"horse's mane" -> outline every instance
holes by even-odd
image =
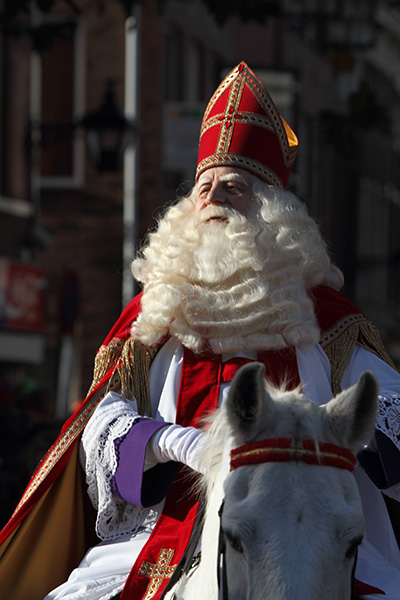
[[[201,462],[204,475],[198,479],[196,486],[200,493],[210,493],[223,465],[226,467],[226,476],[229,469],[230,450],[236,445],[232,429],[228,418],[227,403],[225,402],[220,409],[208,417],[204,427],[208,437],[199,458]],[[320,408],[305,397],[301,392],[300,386],[294,390],[288,391],[285,382],[277,388],[266,381],[265,386],[268,393],[278,406],[281,402],[281,415],[289,414],[284,405],[291,405],[290,418],[293,424],[297,421],[303,424],[296,432],[302,439],[311,438],[316,442],[318,451],[318,443],[320,431],[320,420],[315,416]],[[295,429],[291,432],[295,435]],[[276,435],[280,435],[277,430]]]
[[[229,424],[225,405],[224,405],[207,419],[206,423],[204,428],[207,434],[207,444],[204,445],[200,458],[204,475],[198,479],[197,487],[199,492],[206,493],[212,489],[215,481],[221,469],[224,458],[229,458],[229,452],[232,447],[233,440],[231,428]]]

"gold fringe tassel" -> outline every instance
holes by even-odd
[[[358,334],[358,324],[345,330],[340,336],[336,338],[324,348],[324,350],[329,359],[331,366],[331,384],[334,395],[337,395],[341,390],[341,381],[345,370],[349,363],[357,342]]]
[[[350,361],[357,343],[371,351],[395,369],[394,364],[384,346],[377,329],[370,321],[361,321],[352,325],[345,330],[327,345],[323,345],[323,348],[330,361],[331,367],[331,383],[333,392],[336,396],[341,390],[341,382],[345,371]]]
[[[112,375],[109,379],[107,390],[109,392],[111,383],[114,390],[120,388],[121,395],[128,399],[136,398],[139,414],[151,416],[151,406],[149,376],[150,365],[156,353],[157,349],[153,347],[147,347],[132,337],[126,341],[116,338],[106,346],[101,346],[96,356],[93,378],[88,394],[96,387],[109,370],[113,368]]]
[[[117,362],[121,354],[124,344],[123,340],[115,339],[107,346],[101,346],[98,351],[95,358],[93,377],[93,380],[89,389],[88,394],[89,395],[107,373]]]
[[[388,364],[394,369],[397,370],[395,365],[393,361],[387,351],[383,343],[378,330],[370,321],[365,321],[360,323],[360,336],[359,343],[363,346],[369,349]]]
[[[125,343],[119,360],[116,368],[121,384],[121,394],[124,398],[131,399],[135,398],[136,400],[139,414],[144,415],[152,416],[150,392],[149,372],[151,363],[155,353],[152,349],[145,346],[140,342],[130,337]]]

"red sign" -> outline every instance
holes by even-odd
[[[44,288],[45,282],[44,271],[40,268],[36,266],[19,262],[10,261],[6,259],[0,259],[0,328],[9,330],[28,331],[40,332],[43,328],[44,322]]]

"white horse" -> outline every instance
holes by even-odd
[[[279,392],[264,384],[264,365],[253,363],[241,368],[233,381],[226,404],[216,416],[210,430],[211,441],[205,457],[207,505],[202,536],[200,566],[191,574],[183,576],[173,590],[178,600],[216,600],[220,597],[230,600],[351,600],[352,574],[357,548],[363,537],[364,523],[360,498],[352,471],[355,461],[354,454],[372,437],[377,407],[377,383],[371,372],[362,374],[357,384],[343,392],[324,406],[315,405],[298,392]],[[225,563],[226,589],[222,594],[224,574],[217,580],[218,565]],[[224,560],[220,556],[219,537],[225,541]]]

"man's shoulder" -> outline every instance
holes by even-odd
[[[337,323],[346,318],[360,320],[368,320],[359,308],[348,298],[338,291],[330,287],[324,285],[320,285],[310,291],[310,296],[314,303],[316,317],[320,328],[322,332],[329,330]]]
[[[140,313],[141,309],[141,302],[142,292],[132,299],[122,311],[119,317],[109,332],[102,345],[107,345],[112,340],[117,338],[123,340],[129,337],[132,324]]]

